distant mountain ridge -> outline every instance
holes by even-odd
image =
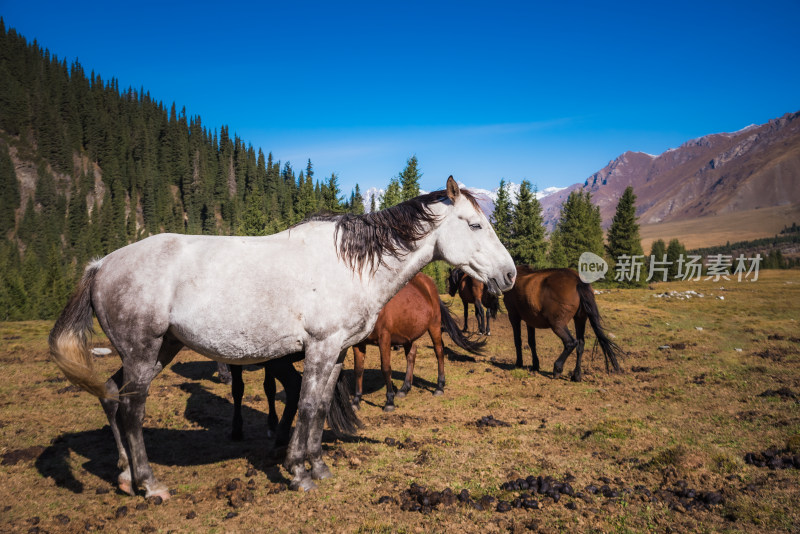
[[[572,191],[582,190],[591,192],[594,203],[599,206],[604,228],[609,226],[620,197],[626,187],[633,186],[637,199],[637,214],[641,224],[682,221],[703,217],[770,207],[800,204],[800,112],[794,112],[760,125],[751,125],[736,132],[712,134],[688,141],[678,147],[657,155],[627,151],[581,183],[575,184],[542,199],[543,213],[548,230],[552,230],[557,222],[561,204]]]

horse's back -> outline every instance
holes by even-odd
[[[122,248],[103,258],[93,291],[93,303],[104,332],[119,339],[148,336],[156,338],[169,332],[184,344],[208,357],[229,362],[258,361],[302,350],[308,337],[322,331],[337,331],[346,326],[329,311],[331,287],[336,287],[339,295],[358,294],[350,270],[334,268],[338,263],[332,239],[333,229],[319,229],[322,223],[313,223],[271,236],[263,237],[188,236],[173,234],[160,234]],[[286,288],[304,288],[300,292]]]
[[[574,270],[566,268],[534,270],[527,266],[517,266],[517,279],[513,288],[505,293],[504,300],[509,312],[519,317],[536,328],[548,328],[551,322],[558,321],[563,316],[570,313],[574,314],[579,306],[579,296],[577,292],[577,285],[580,281],[578,274]]]

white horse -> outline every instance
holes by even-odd
[[[449,177],[446,190],[426,194],[375,214],[316,217],[281,233],[265,237],[227,237],[160,234],[126,246],[89,265],[77,289],[50,333],[50,354],[70,381],[102,399],[119,450],[119,488],[132,494],[136,485],[149,496],[169,497],[168,487],[158,482],[149,465],[142,434],[145,400],[152,380],[184,346],[218,362],[241,364],[261,362],[304,351],[305,361],[296,428],[289,443],[285,466],[292,475],[291,488],[308,490],[316,487],[313,480],[332,476],[322,459],[321,440],[326,412],[331,402],[346,350],[369,335],[383,306],[424,266],[434,260],[444,260],[482,281],[496,295],[513,287],[516,273],[515,265],[472,196]],[[93,312],[122,359],[122,367],[106,383],[96,374],[88,346]]]

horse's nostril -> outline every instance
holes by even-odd
[[[506,281],[509,283],[513,283],[515,277],[515,273],[513,272],[508,272],[506,275]]]

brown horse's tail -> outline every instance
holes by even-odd
[[[441,318],[441,324],[442,330],[446,332],[456,344],[458,346],[463,349],[473,353],[479,353],[484,345],[484,341],[474,342],[465,337],[459,328],[446,305],[439,299]]]
[[[621,372],[617,356],[621,354],[621,348],[609,338],[602,327],[599,313],[592,288],[589,284],[579,281],[577,288],[579,295],[582,309],[587,316],[605,357],[605,363],[607,372],[611,368],[615,372]]]
[[[327,422],[334,434],[338,437],[355,434],[359,428],[364,426],[353,408],[352,401],[349,392],[353,389],[347,383],[344,373],[340,372],[332,401],[327,414]]]
[[[71,383],[102,399],[109,397],[104,380],[97,374],[89,347],[89,342],[93,329],[91,295],[92,284],[99,267],[99,262],[94,262],[88,266],[75,292],[57,320],[49,335],[50,356]]]

